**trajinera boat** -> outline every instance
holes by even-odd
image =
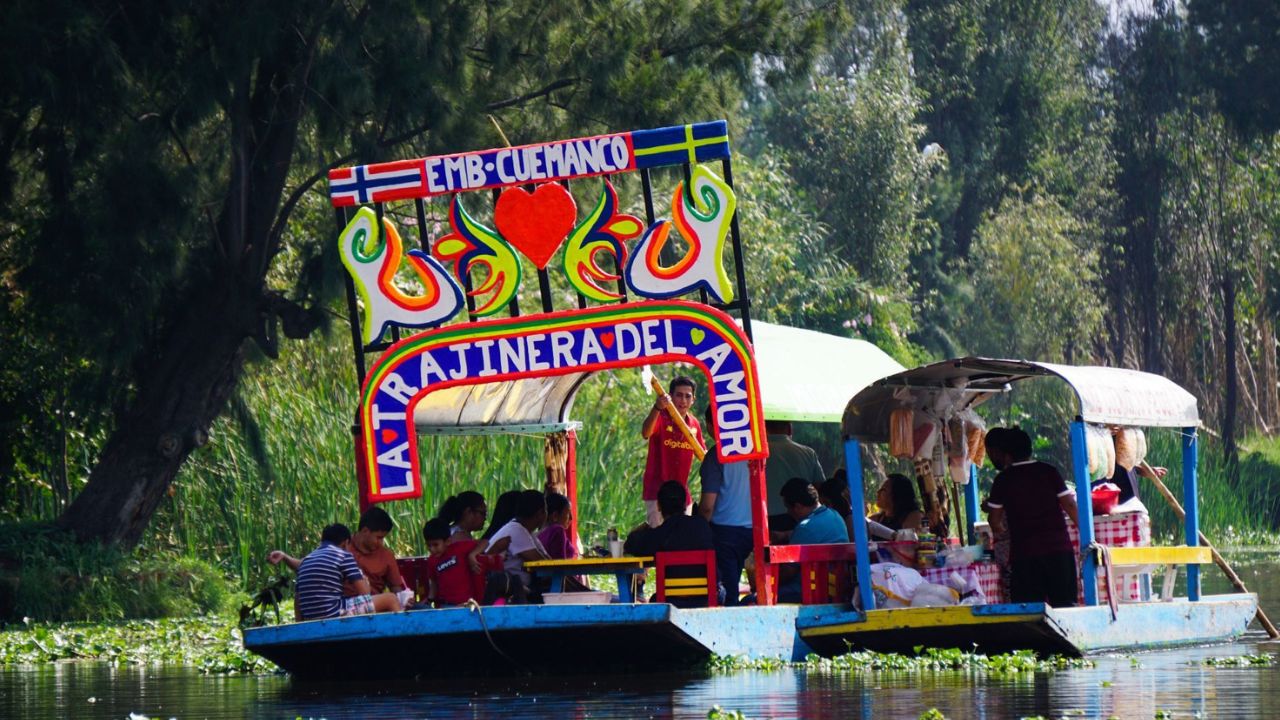
[[[460,607],[313,620],[247,629],[244,645],[300,678],[369,678],[617,667],[662,670],[705,660],[713,654],[793,660],[860,647],[909,650],[920,645],[1069,653],[1223,640],[1243,632],[1257,604],[1253,595],[1200,596],[1198,568],[1208,555],[1195,544],[1195,402],[1163,378],[1126,371],[969,359],[907,371],[870,343],[752,321],[726,122],[717,121],[338,169],[329,173],[329,193],[337,216],[359,390],[355,413],[355,478],[362,508],[422,496],[418,438],[462,434],[540,435],[557,448],[564,491],[576,509],[579,489],[576,470],[578,423],[571,418],[575,394],[590,375],[625,368],[683,362],[704,376],[712,410],[712,451],[722,463],[749,463],[756,605],[681,609],[664,602],[570,603]],[[1062,609],[1002,603],[876,610],[865,524],[853,522],[855,541],[847,545],[770,546],[765,485],[766,419],[843,423],[853,508],[863,507],[859,443],[885,440],[889,411],[901,407],[946,411],[938,397],[966,404],[1027,377],[1053,374],[1068,381],[1081,397],[1081,420],[1071,427],[1079,465],[1085,423],[1183,427],[1188,546],[1112,550],[1112,565],[1186,565],[1190,591],[1186,600],[1125,603],[1115,612],[1098,604],[1096,584],[1086,581],[1082,607]],[[774,596],[779,566],[799,562],[805,583],[803,604],[778,604]],[[1096,546],[1088,503],[1081,503],[1082,578],[1094,579]],[[643,192],[645,218],[627,215],[619,205],[614,180]],[[670,182],[670,219],[658,219],[652,188]],[[427,203],[443,203],[449,230],[432,236]],[[517,290],[526,277],[539,285],[533,313]],[[402,575],[415,586],[422,558],[401,558]],[[397,224],[415,225],[420,247],[405,249]],[[976,482],[967,483],[969,535],[976,519]],[[1077,485],[1088,498],[1088,474],[1076,468]],[[684,241],[681,250],[668,241],[673,226]],[[397,273],[418,285],[410,292],[396,282]],[[572,190],[596,200],[583,210]]]

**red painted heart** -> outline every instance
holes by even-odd
[[[607,348],[612,348],[615,341],[615,334],[612,332],[601,333],[600,337],[601,343]]]
[[[398,434],[396,431],[389,428],[383,428],[380,432],[382,444],[388,444],[388,445],[398,439]]]
[[[532,194],[520,188],[512,188],[503,192],[496,203],[494,217],[498,231],[509,243],[531,260],[540,269],[545,269],[552,257],[574,227],[576,220],[576,203],[567,189],[555,182],[539,185]]]

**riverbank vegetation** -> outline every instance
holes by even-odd
[[[346,347],[342,275],[322,179],[330,167],[725,117],[730,122],[754,317],[870,340],[907,365],[967,353],[1138,368],[1168,376],[1195,394],[1202,416],[1201,516],[1206,532],[1274,533],[1280,525],[1280,367],[1276,346],[1280,280],[1280,60],[1274,56],[1280,13],[1274,6],[1193,0],[1113,15],[1093,0],[764,2],[516,3],[338,4],[321,14],[305,3],[194,10],[180,4],[137,16],[71,0],[56,31],[39,3],[19,2],[5,17],[15,41],[0,59],[10,78],[0,94],[0,522],[57,522],[94,554],[99,540],[125,549],[82,566],[102,578],[151,578],[162,564],[201,588],[204,562],[246,588],[264,578],[263,553],[274,546],[305,553],[325,523],[356,518],[349,427],[357,384]],[[572,413],[583,422],[581,518],[588,541],[640,518],[636,490],[643,448],[633,426],[650,400],[632,372],[589,381]],[[493,438],[422,443],[428,498],[394,505],[396,551],[419,552],[418,528],[450,491],[541,486],[541,439]],[[1064,464],[1063,399],[1021,390],[988,412],[1036,431],[1039,452]],[[105,602],[65,602],[77,613],[177,612],[176,601],[130,601],[77,579]],[[1153,461],[1176,468],[1177,437],[1152,433]],[[1145,493],[1157,535],[1179,526],[1159,497]],[[806,429],[802,437],[835,458],[833,433]],[[14,553],[0,561],[7,583],[29,571]],[[58,576],[21,582],[12,595],[41,592]],[[444,223],[443,204],[428,203],[428,226]]]

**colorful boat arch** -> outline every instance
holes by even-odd
[[[448,326],[407,338],[388,348],[370,370],[362,387],[359,409],[359,460],[368,476],[368,500],[375,502],[417,497],[422,493],[413,413],[418,402],[431,392],[453,387],[681,361],[697,366],[707,378],[718,434],[717,455],[723,463],[765,458],[767,451],[758,377],[750,344],[740,327],[726,314],[704,304],[672,300],[599,307]]]

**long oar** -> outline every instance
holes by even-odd
[[[704,448],[684,421],[679,412],[672,404],[666,402],[665,406],[667,413],[686,440],[692,447],[695,455],[700,461],[704,459],[706,452]],[[650,384],[660,398],[668,393],[660,381],[655,376],[649,376]]]
[[[1199,542],[1210,549],[1213,560],[1222,570],[1234,587],[1241,592],[1249,592],[1244,583],[1206,537],[1203,532],[1199,532]],[[1185,521],[1185,511],[1177,499],[1146,462],[1142,461],[1139,465],[1149,473],[1148,477],[1169,503],[1179,518]],[[1259,605],[1255,616],[1272,639],[1280,638],[1280,634]]]

